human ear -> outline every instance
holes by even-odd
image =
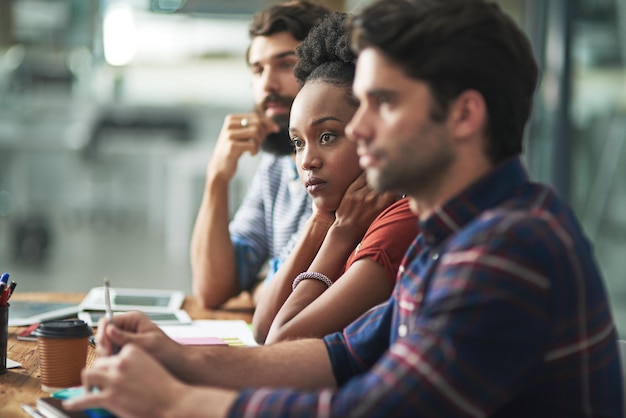
[[[478,135],[483,136],[486,124],[487,112],[485,100],[481,93],[475,90],[466,90],[459,95],[451,104],[447,123],[449,130],[453,137],[462,138],[466,138]]]

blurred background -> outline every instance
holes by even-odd
[[[0,270],[12,273],[22,291],[84,291],[101,284],[105,275],[118,287],[177,288],[192,292],[188,254],[190,235],[202,194],[205,167],[226,113],[252,109],[251,80],[244,56],[248,43],[247,26],[253,13],[277,1],[259,0],[0,0]],[[593,244],[610,293],[612,306],[622,338],[626,332],[626,182],[617,180],[626,173],[626,1],[620,0],[498,0],[503,9],[510,13],[529,35],[543,74],[527,136],[525,158],[533,178],[550,184],[572,204]],[[231,187],[231,211],[240,203],[258,159],[246,156]],[[355,11],[371,1],[331,0],[321,2],[336,10]]]

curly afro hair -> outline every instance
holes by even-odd
[[[311,80],[319,80],[343,87],[351,87],[355,72],[356,55],[351,48],[350,38],[345,30],[346,13],[340,12],[334,12],[326,17],[320,24],[311,30],[308,35],[299,45],[296,50],[298,61],[293,72],[301,86]]]

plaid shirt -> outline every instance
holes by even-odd
[[[260,389],[243,391],[231,411],[231,416],[338,417],[356,416],[381,417],[578,417],[588,416],[622,417],[622,388],[615,330],[604,286],[590,248],[571,210],[547,187],[530,183],[519,159],[513,159],[496,168],[437,211],[419,226],[422,232],[409,249],[399,273],[401,279],[389,301],[371,310],[341,332],[325,337],[339,389],[311,392]]]

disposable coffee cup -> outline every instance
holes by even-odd
[[[8,325],[9,303],[5,306],[0,306],[0,374],[3,374],[7,372],[6,362],[7,362],[8,333]]]
[[[55,320],[42,322],[35,331],[37,338],[37,348],[39,360],[42,390],[49,392],[54,392],[60,389],[81,385],[81,371],[85,367],[88,350],[89,338],[92,334],[91,328],[83,320],[73,319],[71,320]]]

